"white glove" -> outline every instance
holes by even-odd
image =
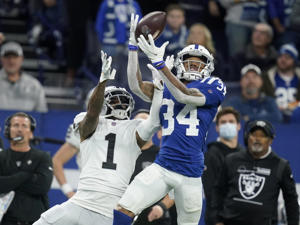
[[[110,55],[107,59],[107,54],[105,53],[101,50],[101,51],[102,69],[100,77],[99,83],[101,83],[106,80],[113,80],[115,76],[116,72],[116,71],[114,68],[111,72],[111,68],[112,58]]]
[[[129,45],[137,46],[137,43],[135,38],[135,34],[136,28],[138,23],[139,15],[135,15],[133,12],[131,15],[130,30]]]
[[[147,64],[147,67],[151,70],[153,82],[154,85],[157,89],[162,90],[164,89],[164,85],[163,81],[159,72],[153,65],[149,64]]]
[[[172,56],[167,56],[165,62],[166,65],[170,71],[173,69],[174,65],[174,55],[170,55]]]
[[[151,61],[154,65],[157,63],[164,62],[163,60],[164,52],[165,54],[165,50],[166,46],[170,43],[168,41],[164,43],[161,47],[156,47],[152,36],[150,33],[148,36],[149,44],[148,42],[142,34],[138,39],[138,45]]]

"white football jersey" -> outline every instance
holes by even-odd
[[[125,191],[135,168],[135,164],[136,160],[141,153],[141,150],[138,145],[136,139],[136,129],[142,120],[113,120],[99,117],[99,123],[93,135],[89,138],[80,143],[81,161],[82,168],[78,184],[77,193],[70,199],[74,203],[107,216],[112,217],[113,210],[119,199]],[[83,114],[79,114],[74,120],[75,124],[80,122],[84,116]],[[103,197],[113,196],[114,200],[107,201],[103,203]]]
[[[78,166],[79,170],[81,170],[81,155],[79,149],[80,151],[80,136],[79,131],[78,129],[74,129],[73,124],[70,124],[70,125],[67,132],[66,136],[65,141],[73,146],[78,149],[76,156],[76,162]]]

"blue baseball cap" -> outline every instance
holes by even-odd
[[[286,54],[290,55],[295,61],[296,63],[298,59],[298,51],[295,47],[294,45],[290,44],[285,44],[281,46],[279,51],[279,55]]]

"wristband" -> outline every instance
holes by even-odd
[[[129,44],[128,47],[129,50],[137,51],[138,50],[138,46],[133,45]]]
[[[163,61],[158,61],[160,62],[152,63],[152,64],[155,68],[159,70],[163,68],[164,66],[165,68],[165,62]]]
[[[160,202],[156,204],[161,207],[163,211],[163,213],[162,217],[164,217],[166,213],[167,209],[168,210],[166,206],[163,202],[160,201]]]
[[[71,184],[66,183],[62,185],[61,188],[62,192],[66,195],[68,194],[66,193],[73,192],[73,188],[69,185]]]

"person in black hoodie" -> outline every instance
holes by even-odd
[[[46,152],[32,148],[30,145],[30,141],[33,137],[33,132],[36,126],[36,120],[31,116],[22,112],[18,112],[7,118],[5,122],[4,136],[9,139],[10,143],[9,149],[0,152],[0,195],[3,194],[14,192],[14,197],[2,219],[0,225],[30,225],[40,217],[41,213],[45,211],[49,208],[49,204],[47,194],[51,185],[53,176],[52,161],[50,155]]]
[[[275,132],[272,124],[267,121],[261,120],[255,120],[247,123],[244,132],[244,140],[248,150],[234,153],[227,156],[224,161],[224,165],[217,182],[213,189],[211,204],[213,212],[215,225],[266,225],[277,224],[275,220],[274,213],[277,209],[277,202],[280,190],[282,190],[283,197],[285,204],[288,225],[299,225],[299,211],[298,198],[292,172],[290,167],[288,161],[278,156],[272,151],[271,144],[275,136]]]
[[[242,147],[238,143],[238,132],[241,128],[240,119],[240,114],[234,108],[230,107],[225,107],[218,112],[216,116],[216,129],[219,135],[217,141],[208,144],[207,150],[205,154],[205,169],[203,174],[202,179],[206,201],[205,216],[205,225],[214,225],[212,218],[210,200],[211,202],[212,189],[218,175],[221,171],[225,156],[231,153],[241,151]]]

